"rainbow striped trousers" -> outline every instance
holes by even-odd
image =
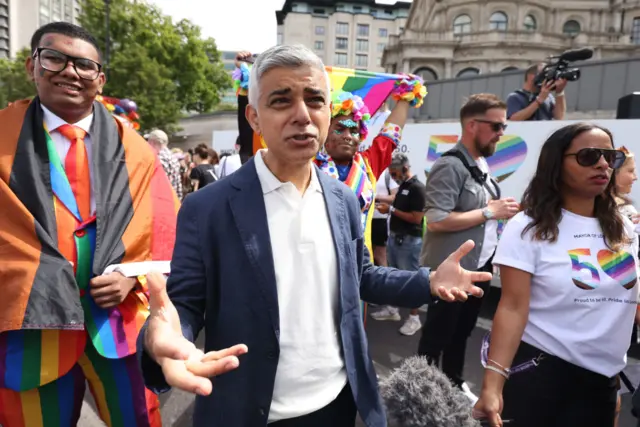
[[[21,392],[0,388],[0,427],[75,427],[79,419],[87,383],[97,405],[100,418],[109,427],[162,427],[159,401],[157,396],[145,388],[135,354],[121,359],[108,359],[98,354],[89,340],[84,352],[78,361],[68,373],[56,380],[38,388]]]

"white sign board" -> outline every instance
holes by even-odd
[[[579,121],[539,121],[537,122],[509,122],[508,127],[499,143],[495,154],[487,159],[493,175],[499,180],[503,196],[511,196],[520,199],[536,169],[538,157],[541,147],[548,137],[559,128]],[[424,183],[432,165],[442,153],[453,147],[460,135],[460,125],[457,121],[449,123],[421,124],[408,124],[404,129],[399,151],[407,154],[411,163],[412,170]],[[613,133],[616,147],[625,146],[636,153],[636,157],[640,156],[640,120],[594,120],[590,121],[608,129]],[[215,150],[233,149],[238,132],[233,131],[214,132],[213,146]],[[374,116],[367,141],[362,144],[362,148],[368,146],[379,131],[383,123]],[[640,207],[640,182],[633,187],[631,196],[636,207]]]

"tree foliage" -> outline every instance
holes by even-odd
[[[9,102],[13,102],[17,100],[30,98],[36,95],[35,86],[28,76],[25,66],[26,60],[30,54],[30,48],[25,48],[18,53],[15,59],[0,59],[0,109],[6,107]]]
[[[142,129],[147,130],[158,127],[170,131],[176,130],[177,122],[185,112],[196,112],[200,113],[212,111],[220,102],[222,92],[231,86],[232,82],[221,61],[221,56],[213,39],[202,39],[200,28],[185,19],[174,24],[170,17],[163,15],[159,9],[144,2],[136,3],[125,0],[111,0],[110,26],[111,50],[108,66],[108,80],[103,93],[111,97],[133,99],[137,105]],[[35,96],[35,87],[26,73],[25,62],[31,51],[26,48],[13,59],[0,59],[0,108],[4,108],[8,102]],[[106,29],[104,0],[83,0],[83,11],[80,18],[81,25],[90,31],[98,40],[101,51],[105,52]]]
[[[222,92],[231,86],[232,82],[221,61],[221,56],[213,39],[203,39],[199,27],[186,20],[175,23],[158,8],[145,2],[132,2],[125,0],[111,0],[110,27],[111,52],[108,65],[108,81],[104,91],[106,95],[119,98],[128,98],[137,102],[143,130],[158,127],[171,130],[184,112],[209,112],[220,102]],[[80,21],[98,40],[104,55],[106,38],[105,5],[104,0],[84,0]]]

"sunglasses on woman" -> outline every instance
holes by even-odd
[[[610,169],[618,169],[625,162],[626,156],[622,151],[612,149],[590,148],[585,148],[573,153],[568,153],[564,156],[575,156],[577,162],[580,166],[587,167],[593,166],[597,164],[601,157],[604,157]]]

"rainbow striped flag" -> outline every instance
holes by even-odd
[[[394,87],[395,82],[403,79],[403,75],[382,73],[335,67],[329,66],[325,66],[330,78],[332,91],[345,91],[350,92],[361,97],[370,112],[373,117],[391,93]],[[264,140],[258,135],[254,134],[253,143],[253,151],[254,155],[260,148],[267,148]]]
[[[134,131],[113,118],[106,108],[96,102],[91,137],[100,142],[94,149],[94,172],[96,179],[96,216],[89,219],[79,218],[75,199],[54,148],[47,140],[39,98],[32,101],[19,101],[0,111],[0,123],[7,124],[0,133],[0,145],[4,150],[0,160],[0,200],[4,215],[0,215],[0,274],[3,280],[0,302],[0,387],[19,391],[28,390],[46,384],[66,374],[82,354],[88,338],[101,356],[113,359],[122,358],[135,353],[137,336],[149,312],[146,290],[142,283],[117,307],[109,309],[99,308],[90,296],[88,287],[90,278],[102,274],[109,265],[170,260],[174,247],[176,219],[179,203],[159,162],[143,139]],[[41,179],[45,173],[51,179]]]

